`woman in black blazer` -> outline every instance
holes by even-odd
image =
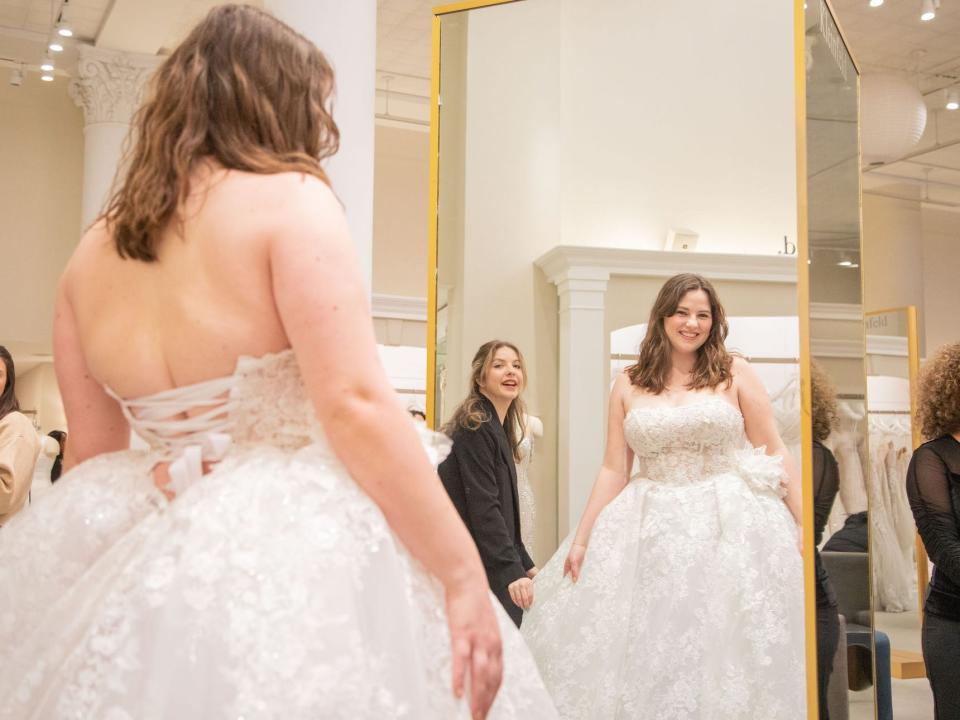
[[[960,720],[960,686],[957,681],[960,664],[960,342],[944,346],[925,367],[921,377],[918,396],[918,413],[923,436],[930,440],[918,448],[912,456],[907,475],[907,492],[918,530],[934,569],[925,600],[922,636],[922,651],[933,695],[935,720]]]
[[[445,488],[476,543],[492,590],[514,622],[519,628],[523,609],[529,608],[533,600],[533,578],[537,570],[521,539],[516,474],[517,447],[523,436],[523,404],[520,398],[525,382],[525,366],[517,346],[501,341],[490,341],[480,347],[472,361],[470,391],[443,429],[453,440],[453,451],[437,469]]]

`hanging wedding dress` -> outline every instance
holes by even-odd
[[[530,481],[529,470],[533,453],[533,437],[528,434],[523,437],[519,444],[520,459],[516,463],[520,521],[522,541],[529,553],[533,553],[535,546],[535,522],[536,510],[535,499]]]
[[[470,718],[466,701],[453,698],[450,651],[443,590],[404,549],[373,502],[353,481],[326,443],[302,383],[292,350],[257,358],[240,358],[234,375],[121,403],[133,428],[149,440],[152,450],[119,452],[96,457],[71,470],[39,503],[0,530],[0,719],[95,718],[106,720],[149,720],[163,718],[411,718]],[[494,599],[503,642],[505,674],[490,718],[554,718],[556,714],[519,635]],[[159,460],[171,460],[170,471],[180,489],[169,503],[153,484],[149,469]],[[446,438],[424,431],[424,442],[435,463],[449,450]],[[218,461],[204,476],[203,461]],[[205,408],[186,420],[183,412]]]
[[[569,720],[799,720],[806,717],[805,692],[802,558],[796,546],[796,525],[781,498],[783,473],[780,459],[748,447],[739,410],[715,396],[686,406],[631,409],[624,421],[625,437],[640,461],[640,470],[597,517],[577,584],[562,574],[572,535],[534,579],[534,607],[525,615],[521,629],[562,718]]]

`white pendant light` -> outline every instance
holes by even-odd
[[[921,0],[921,12],[920,19],[925,22],[933,20],[936,16],[934,0]]]
[[[40,65],[41,71],[46,72],[53,72],[55,67],[53,60],[47,55],[42,61]]]
[[[52,72],[45,72],[41,74],[41,80],[48,82],[52,82],[54,80],[54,76]]]
[[[925,129],[927,117],[927,109],[922,96],[915,84],[898,75],[865,73],[861,78],[861,105],[862,151],[864,160],[870,164],[889,162],[898,159],[915,148]]]
[[[960,98],[956,89],[950,89],[947,93],[947,100],[945,106],[946,110],[955,110],[960,109]]]
[[[883,5],[884,4],[884,0],[870,0],[869,2],[869,6],[872,7],[879,7]]]
[[[48,45],[48,48],[51,52],[58,53],[63,51],[64,47],[62,43],[58,37],[54,36],[50,41]]]

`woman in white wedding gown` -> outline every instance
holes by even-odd
[[[341,209],[319,164],[337,148],[337,130],[327,110],[333,83],[331,68],[314,45],[263,11],[243,6],[219,6],[157,70],[151,97],[137,116],[129,173],[102,218],[84,235],[63,276],[56,301],[55,362],[70,430],[64,476],[45,496],[0,531],[0,717],[122,720],[244,718],[482,718],[554,718],[555,712],[519,635],[490,593],[478,554],[432,467],[449,449],[442,437],[417,430],[395,399],[378,360],[364,287]],[[147,451],[128,450],[131,427],[150,443]]]
[[[617,378],[611,393],[605,458],[578,527],[534,579],[534,607],[525,615],[521,629],[562,718],[582,720],[769,720],[806,718],[800,485],[794,465],[781,440],[764,387],[745,359],[729,356],[723,345],[727,330],[723,309],[710,283],[698,275],[684,274],[668,279],[657,297],[637,363]],[[630,476],[635,457],[640,469]]]

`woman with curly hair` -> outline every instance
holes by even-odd
[[[816,590],[817,638],[817,671],[819,720],[830,720],[827,692],[839,639],[840,630],[837,598],[818,550],[828,518],[839,489],[839,468],[833,453],[822,443],[830,434],[838,418],[836,391],[830,378],[819,363],[811,361],[811,383],[813,486],[814,510],[814,553]]]
[[[907,473],[907,492],[918,530],[934,569],[925,601],[922,634],[922,649],[928,677],[934,697],[935,720],[960,720],[960,687],[957,683],[957,669],[960,665],[960,342],[943,346],[922,370],[917,401],[918,418],[925,441],[913,454]]]
[[[609,720],[613,718],[797,720],[805,717],[803,586],[800,546],[801,499],[799,474],[779,434],[767,391],[750,363],[726,350],[727,325],[724,309],[712,284],[700,275],[681,274],[666,280],[655,300],[637,362],[615,378],[609,402],[606,452],[578,526],[534,579],[535,601],[521,628],[564,720]]]

